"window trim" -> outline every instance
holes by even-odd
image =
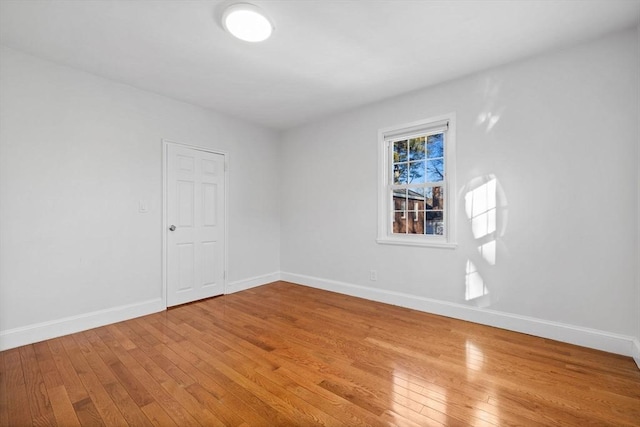
[[[455,146],[456,136],[456,114],[452,112],[443,115],[390,127],[379,129],[378,134],[378,224],[377,243],[382,244],[443,248],[453,249],[457,247],[456,236],[456,168],[456,150]],[[390,177],[391,172],[389,143],[400,138],[431,132],[446,127],[444,154],[445,170],[446,178],[444,182],[445,192],[444,196],[445,202],[445,236],[393,234],[391,230],[391,210],[389,205]]]

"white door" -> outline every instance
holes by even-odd
[[[225,196],[225,155],[218,154],[169,143],[167,149],[167,236],[167,306],[172,306],[218,295],[224,292]]]

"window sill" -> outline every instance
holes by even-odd
[[[376,240],[378,244],[397,245],[402,246],[425,247],[437,248],[446,249],[453,249],[457,248],[457,243],[453,242],[437,241],[427,241],[420,239],[411,239],[388,237],[378,238]]]

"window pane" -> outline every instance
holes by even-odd
[[[415,201],[417,201],[421,203],[421,207],[418,209],[423,210],[424,210],[423,204],[425,195],[428,190],[430,190],[430,188],[412,188],[407,190],[407,196],[410,202]],[[411,207],[413,210],[413,205],[411,202]]]
[[[424,160],[426,156],[425,137],[415,138],[409,139],[409,160],[413,161],[418,160]]]
[[[411,219],[415,222],[424,222],[419,220],[424,216],[424,211],[421,209],[424,207],[424,203],[422,203],[419,201],[410,201],[409,212]]]
[[[426,165],[424,161],[420,161],[416,162],[409,162],[409,183],[422,183],[426,182],[425,180],[426,176],[425,169]]]
[[[407,234],[424,234],[423,223],[424,222],[415,222],[411,220],[407,222]]]
[[[407,223],[408,223],[407,219],[407,215],[406,211],[392,211],[393,219],[393,233],[398,234],[406,234]]]
[[[394,189],[392,195],[392,202],[393,210],[398,211],[403,211],[407,209],[406,201],[407,195],[407,189]]]
[[[424,205],[424,198],[420,199],[411,199],[411,196],[409,196],[409,209],[407,213],[408,217],[407,220],[407,234],[424,234],[424,220],[425,216]]]
[[[425,217],[425,234],[436,235],[444,235],[444,228],[443,211],[427,211]]]
[[[393,233],[406,234],[407,224],[407,211],[408,207],[407,194],[407,189],[396,189],[392,191],[392,197]]]
[[[425,210],[442,210],[444,207],[444,194],[443,187],[437,186],[439,187],[434,187],[425,189],[426,193],[425,195],[426,199],[426,205]]]
[[[440,158],[440,159],[427,160],[427,178],[426,176],[428,182],[439,182],[444,180],[444,159]]]
[[[413,188],[407,190],[407,233],[412,234],[424,234],[425,196],[425,188]]]
[[[396,163],[405,162],[408,160],[407,155],[408,148],[407,147],[407,140],[403,140],[401,141],[397,141],[393,143],[393,162]]]
[[[443,134],[441,133],[439,134],[431,135],[427,137],[427,152],[428,158],[433,158],[444,157],[443,142]]]
[[[393,184],[408,184],[409,167],[408,163],[399,163],[393,165]]]

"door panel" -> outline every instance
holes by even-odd
[[[206,226],[216,226],[216,211],[217,189],[217,184],[203,183],[203,224]]]
[[[177,268],[179,272],[178,291],[180,292],[193,289],[194,285],[195,260],[194,259],[194,245],[190,243],[182,243],[177,245]]]
[[[177,194],[176,206],[178,214],[177,224],[182,227],[192,227],[194,224],[194,181],[178,181],[176,186]]]
[[[211,259],[215,259],[216,255],[216,242],[203,242],[202,248],[203,268],[203,286],[210,286],[215,285],[216,281],[215,263],[206,262],[206,260]]]
[[[225,156],[178,145],[168,144],[167,185],[167,307],[222,294],[224,290],[224,232],[225,222],[224,195],[225,177],[224,166]],[[170,226],[175,226],[173,232]]]

